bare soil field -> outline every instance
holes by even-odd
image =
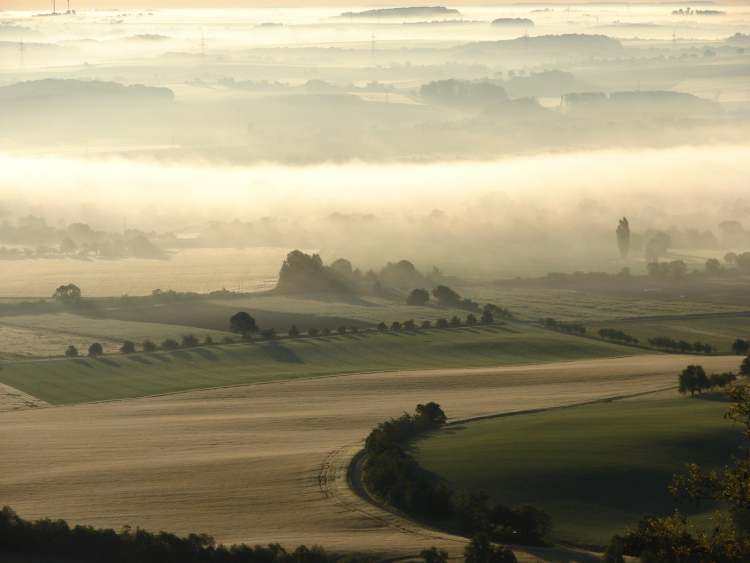
[[[329,549],[376,553],[393,557],[412,555],[430,545],[441,545],[456,555],[462,548],[461,540],[424,529],[360,500],[347,487],[346,466],[373,425],[431,399],[440,403],[452,419],[479,417],[500,413],[552,407],[662,389],[676,384],[676,373],[696,358],[676,355],[639,356],[493,368],[412,371],[341,376],[189,392],[156,397],[0,413],[0,498],[26,518],[53,517],[81,523],[118,528],[126,524],[183,533],[197,531],[211,534],[222,542],[320,544]],[[526,560],[591,560],[587,557],[542,550],[526,554]],[[707,370],[737,369],[739,357],[701,357]]]

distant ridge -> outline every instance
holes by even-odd
[[[339,17],[352,18],[375,18],[384,17],[395,18],[402,17],[406,18],[438,16],[460,16],[460,11],[441,6],[434,6],[430,7],[400,7],[373,9],[357,12],[344,12]]]

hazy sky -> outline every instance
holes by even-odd
[[[359,2],[350,0],[275,0],[129,0],[71,0],[71,8],[122,8],[129,7],[158,8],[205,7],[209,8],[228,7],[272,7],[276,8],[287,7],[332,6],[384,6],[388,5],[413,6],[423,5],[427,6],[436,5],[455,6],[468,5],[513,4],[525,3],[530,4],[541,4],[558,3],[571,4],[570,0],[513,0],[488,2],[481,0],[454,0],[448,3],[435,0],[379,0],[375,2],[364,0]],[[0,8],[29,9],[42,9],[51,7],[52,0],[0,0]],[[750,0],[718,2],[729,4],[748,4]],[[65,8],[65,0],[57,0],[58,8]],[[583,0],[579,3],[587,3],[596,4],[596,2]],[[644,3],[660,3],[644,1]]]

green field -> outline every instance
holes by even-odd
[[[85,358],[6,362],[0,363],[0,381],[54,404],[133,397],[207,387],[264,382],[299,377],[364,371],[502,365],[572,359],[632,355],[640,350],[598,341],[568,336],[524,325],[511,324],[494,326],[392,333],[373,333],[312,338],[289,339],[194,348],[149,354],[109,355],[94,359]]]
[[[649,294],[644,293],[631,295],[569,289],[507,287],[486,283],[460,287],[459,291],[480,302],[489,302],[508,308],[520,318],[531,320],[547,317],[568,321],[592,322],[642,316],[711,314],[728,312],[749,311],[750,306],[734,294],[725,296],[709,290],[702,294],[688,296],[680,295],[661,295],[657,292]]]
[[[738,315],[736,316],[721,316],[701,318],[667,319],[663,320],[645,319],[636,319],[624,321],[612,321],[587,324],[587,328],[593,336],[599,328],[611,328],[621,330],[638,338],[642,344],[647,344],[648,339],[657,336],[666,336],[676,340],[684,340],[691,343],[699,341],[713,345],[718,353],[731,353],[731,345],[737,338],[750,339],[750,315]]]
[[[717,400],[677,398],[670,395],[610,402],[522,415],[502,417],[449,426],[416,444],[416,456],[424,467],[449,481],[457,489],[487,491],[496,501],[511,505],[528,504],[544,509],[552,515],[555,540],[587,545],[605,545],[613,534],[634,523],[642,514],[669,514],[675,507],[667,490],[672,474],[688,462],[722,465],[743,441],[739,428],[723,418],[728,403]]]

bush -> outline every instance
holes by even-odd
[[[359,328],[355,326],[351,327],[350,326],[349,331],[353,334],[358,334],[359,332]]]
[[[161,347],[165,350],[174,350],[179,348],[179,344],[176,340],[172,339],[166,339],[161,343]]]
[[[631,335],[617,329],[602,328],[598,331],[598,335],[602,338],[612,340],[620,341],[629,344],[636,344],[640,341]]]
[[[296,325],[292,325],[289,329],[288,332],[288,336],[294,338],[298,337],[300,334],[299,330],[297,329]]]
[[[131,342],[133,341],[125,340],[120,348],[120,352],[124,354],[130,354],[135,352],[136,350],[135,343]]]
[[[79,353],[76,347],[72,345],[69,345],[65,351],[65,356],[68,357],[76,357],[80,354]]]
[[[403,323],[403,327],[404,329],[412,331],[416,329],[416,325],[414,321],[415,320],[410,319],[408,320],[407,320]]]
[[[273,328],[269,328],[261,331],[261,335],[264,339],[269,340],[275,339],[277,335],[275,329]]]
[[[228,336],[224,336],[222,340],[223,343],[226,344],[230,344],[234,343],[234,339],[232,337]]]
[[[406,300],[406,305],[418,306],[422,306],[429,302],[430,297],[429,292],[425,289],[413,289],[408,296]]]
[[[427,329],[431,328],[432,324],[430,320],[424,320],[426,321],[422,321],[421,325],[420,325],[422,329]]]
[[[448,327],[448,323],[447,319],[443,318],[439,318],[436,322],[436,326],[439,328],[446,328]]]
[[[402,327],[401,323],[398,321],[393,321],[390,328],[394,331],[400,331]]]
[[[322,335],[325,336],[329,336],[331,335],[331,331],[330,328],[326,327],[325,326],[322,330]]]
[[[313,327],[308,329],[307,334],[312,337],[315,337],[319,335],[319,331],[318,329]]]
[[[462,326],[461,325],[461,321],[459,317],[454,315],[450,320],[450,325],[454,327]]]
[[[744,376],[750,376],[750,356],[747,356],[743,361],[741,364],[740,369],[740,373]]]
[[[141,344],[143,352],[153,352],[155,351],[157,347],[155,343],[154,343],[150,340],[146,339]]]
[[[484,533],[479,533],[473,537],[464,550],[464,559],[465,563],[516,563],[517,559],[511,550],[504,546],[494,546],[491,542],[490,537]]]
[[[199,345],[200,343],[197,337],[193,335],[189,334],[187,335],[183,335],[181,339],[181,345],[184,347],[194,347]]]
[[[378,331],[382,332],[387,330],[388,328],[385,322],[380,322],[376,327]]]
[[[466,320],[466,324],[467,326],[471,326],[476,325],[478,321],[477,320],[476,316],[474,314],[470,313],[469,315],[468,313]]]
[[[88,355],[91,357],[95,357],[99,356],[103,354],[103,348],[101,344],[97,342],[94,342],[89,346],[88,351]]]
[[[346,334],[347,330],[345,326],[339,326],[337,330],[338,334],[342,335]]]
[[[490,324],[494,322],[494,317],[493,313],[485,308],[481,316],[480,322],[483,324]]]
[[[203,343],[208,346],[214,344],[214,341],[211,335],[206,335]]]

